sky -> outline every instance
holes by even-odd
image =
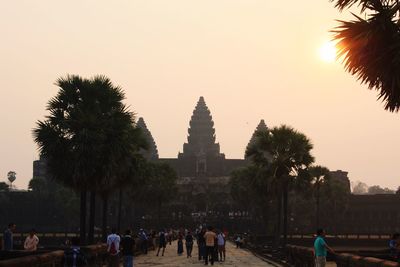
[[[341,62],[329,63],[322,61],[318,53],[319,48],[333,36],[330,32],[337,24],[336,19],[349,18],[348,12],[339,13],[329,0],[286,1],[252,0],[75,0],[65,1],[43,0],[17,0],[0,2],[0,149],[0,181],[6,180],[7,172],[13,169],[17,174],[15,185],[19,188],[25,188],[32,177],[32,161],[38,158],[38,151],[31,134],[36,122],[46,115],[46,104],[59,90],[54,84],[58,77],[74,73],[88,78],[99,73],[110,77],[115,84],[121,86],[126,94],[126,102],[137,115],[143,117],[156,142],[161,157],[176,157],[186,139],[190,117],[200,96],[204,96],[215,123],[217,140],[227,158],[243,158],[245,148],[260,119],[264,119],[269,127],[287,124],[308,136],[314,144],[313,154],[317,164],[327,166],[330,170],[347,170],[352,181],[361,180],[368,184],[394,188],[400,185],[398,169],[400,142],[399,114],[384,111],[383,104],[376,100],[376,91],[370,91],[344,70]]]

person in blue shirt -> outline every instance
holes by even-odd
[[[325,267],[326,263],[327,250],[328,251],[332,253],[334,253],[333,249],[329,247],[326,243],[324,239],[325,233],[323,229],[318,229],[317,232],[317,236],[314,242],[314,250],[316,265],[316,267]]]
[[[138,236],[140,240],[140,244],[141,250],[143,254],[147,254],[148,252],[148,237],[145,231],[143,230],[145,229],[140,229]]]
[[[11,223],[7,226],[9,227],[4,231],[3,238],[3,248],[5,251],[9,251],[13,250],[13,232],[15,231],[16,227],[15,223]]]
[[[400,254],[400,234],[398,233],[394,233],[396,234],[393,234],[392,238],[389,242],[390,256],[395,260],[399,260]]]

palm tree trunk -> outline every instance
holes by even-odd
[[[107,225],[108,207],[108,195],[105,195],[103,198],[102,221],[102,241],[105,242],[106,242],[107,236]]]
[[[121,230],[121,217],[122,205],[123,195],[122,188],[120,188],[119,191],[119,197],[118,210],[117,227],[118,232],[122,231]]]
[[[160,230],[161,226],[161,208],[162,204],[161,200],[158,200],[158,208],[157,206],[158,212],[157,211],[158,215],[158,221],[157,225]]]
[[[319,224],[320,214],[320,201],[319,190],[319,186],[317,187],[316,198],[316,229],[319,229],[320,225],[319,227],[320,222]]]
[[[278,246],[280,245],[281,227],[282,209],[282,193],[280,192],[278,192],[277,197],[277,223],[275,233],[275,245]]]
[[[93,191],[91,191],[90,194],[90,208],[89,221],[88,238],[88,242],[89,244],[93,244],[94,242],[94,232],[95,220],[96,202],[96,193]]]
[[[260,233],[261,234],[268,234],[269,218],[269,209],[268,202],[263,209],[263,222],[265,226],[264,227],[265,230]]]
[[[288,187],[286,184],[283,190],[283,244],[285,247],[287,240],[288,222]]]
[[[86,211],[87,197],[87,192],[85,189],[81,191],[80,196],[80,241],[81,245],[85,245],[86,243]]]

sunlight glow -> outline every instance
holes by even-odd
[[[336,58],[337,50],[334,43],[329,41],[323,44],[319,50],[319,55],[322,60],[326,62],[330,63],[334,62]]]

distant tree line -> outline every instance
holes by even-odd
[[[400,194],[400,185],[397,190],[390,189],[386,187],[384,188],[378,185],[369,186],[365,183],[358,181],[356,182],[355,182],[352,188],[352,193],[355,194],[359,195],[368,194],[372,195],[375,194]]]

